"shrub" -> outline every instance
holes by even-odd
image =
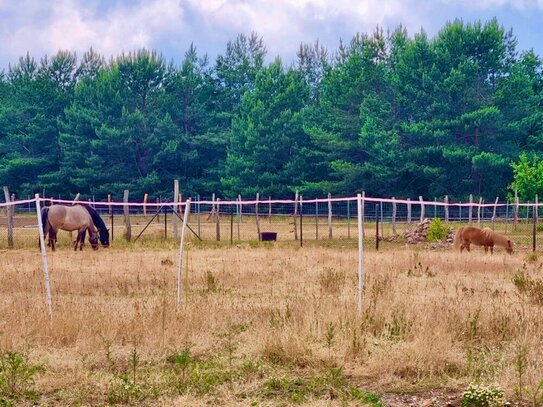
[[[434,218],[430,223],[427,235],[427,240],[432,241],[445,240],[448,234],[448,230],[442,221],[438,218]]]

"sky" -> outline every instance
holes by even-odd
[[[297,49],[301,43],[313,43],[317,40],[331,51],[337,49],[340,39],[348,41],[358,32],[371,33],[377,25],[391,30],[402,24],[411,36],[423,29],[432,38],[447,22],[459,18],[466,22],[486,21],[494,17],[507,29],[511,29],[518,40],[518,50],[532,50],[543,56],[543,0],[0,0],[0,71],[16,64],[27,52],[36,59],[56,54],[58,50],[74,51],[80,56],[91,47],[96,51],[107,57],[141,48],[155,49],[168,60],[179,63],[190,44],[194,43],[200,55],[208,54],[211,59],[225,52],[227,41],[235,39],[238,33],[248,34],[254,32],[263,37],[270,61],[278,55],[287,63],[295,61]]]

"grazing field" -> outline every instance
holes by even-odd
[[[492,257],[479,249],[463,255],[449,250],[435,251],[403,248],[365,253],[364,312],[358,315],[356,303],[357,251],[352,247],[292,247],[283,243],[210,246],[189,243],[184,269],[186,302],[176,308],[177,243],[164,241],[159,249],[144,242],[106,250],[75,252],[66,247],[48,255],[53,292],[54,316],[50,323],[45,306],[41,259],[38,250],[1,250],[0,293],[0,404],[86,405],[123,404],[144,405],[366,405],[371,406],[462,405],[462,394],[472,382],[489,399],[504,392],[504,399],[531,407],[543,403],[543,298],[542,261],[518,252],[511,257],[498,250]]]

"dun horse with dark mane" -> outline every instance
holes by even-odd
[[[42,222],[44,234],[44,239],[48,234],[49,238],[48,244],[54,252],[57,235],[57,231],[60,229],[68,231],[77,231],[77,238],[74,244],[74,251],[79,247],[82,251],[82,246],[85,238],[85,234],[88,229],[89,233],[89,240],[93,249],[96,250],[98,247],[98,234],[89,211],[84,207],[80,205],[69,206],[58,205],[54,205],[42,209]]]
[[[464,227],[460,227],[457,231],[454,238],[453,245],[456,249],[460,248],[461,253],[464,248],[469,252],[470,250],[470,244],[474,244],[480,246],[484,246],[485,252],[490,248],[491,255],[493,252],[494,245],[505,248],[508,254],[512,254],[514,246],[513,242],[507,237],[497,233],[487,227],[481,229],[476,227],[468,226]]]

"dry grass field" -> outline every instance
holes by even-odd
[[[294,247],[283,242],[216,246],[197,245],[192,239],[185,257],[185,302],[176,308],[177,244],[172,241],[153,246],[143,241],[106,250],[75,252],[66,247],[48,255],[53,293],[54,313],[52,321],[47,317],[40,255],[37,249],[0,250],[0,405],[36,404],[43,405],[254,405],[263,406],[306,405],[429,406],[462,405],[462,393],[473,383],[488,401],[504,392],[503,399],[526,406],[543,406],[543,262],[520,252],[508,257],[502,250],[491,256],[478,249],[463,255],[447,250],[401,249],[366,252],[363,314],[356,312],[357,252],[354,247]]]

